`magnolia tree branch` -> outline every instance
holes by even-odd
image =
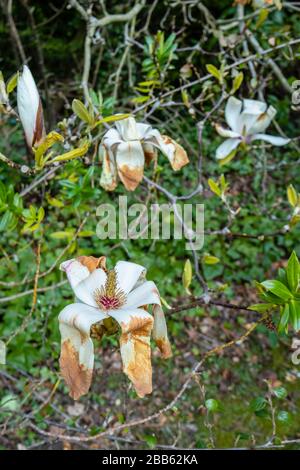
[[[128,22],[134,19],[142,9],[146,0],[142,0],[135,5],[129,12],[122,14],[109,14],[99,19],[92,15],[92,9],[85,10],[78,0],[70,0],[70,5],[78,11],[86,22],[86,26],[87,30],[85,39],[84,52],[84,63],[81,83],[83,90],[86,103],[90,101],[88,86],[91,66],[92,48],[92,42],[96,29],[106,26],[113,23],[122,22]]]
[[[154,98],[146,103],[140,106],[135,109],[135,114],[143,110],[149,106],[155,104],[157,106],[166,98],[177,93],[190,88],[196,85],[203,83],[209,79],[210,79],[214,76],[209,73],[200,78],[193,81],[185,84],[179,87],[168,91],[162,94],[158,98]],[[245,58],[240,59],[231,64],[224,67],[225,72],[229,71],[242,65],[255,60],[266,55],[272,54],[273,52],[289,47],[300,43],[300,38],[296,39],[293,39],[285,43],[263,50],[259,53],[253,54]]]

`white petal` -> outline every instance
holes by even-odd
[[[62,310],[59,316],[59,322],[61,337],[61,349],[60,362],[61,372],[70,390],[70,394],[72,398],[77,399],[88,392],[91,384],[94,360],[94,352],[93,343],[90,337],[90,329],[93,324],[98,323],[108,316],[98,310],[83,304],[79,303],[69,305]]]
[[[84,280],[75,286],[73,290],[77,298],[86,304],[93,307],[98,307],[94,297],[96,290],[104,287],[107,277],[107,276],[103,269],[99,268],[94,271]]]
[[[121,142],[122,142],[122,138],[118,131],[116,129],[112,128],[111,127],[104,135],[102,141],[106,148],[111,149],[113,150],[115,146]]]
[[[116,172],[115,163],[112,151],[108,148],[101,144],[99,147],[99,158],[102,162],[102,169],[100,181],[100,185],[107,191],[112,191],[116,188],[117,184],[117,176]]]
[[[260,133],[264,132],[270,124],[272,120],[275,116],[276,115],[276,111],[274,107],[270,105],[266,112],[258,116],[258,117],[254,123],[249,130],[249,134],[253,134]]]
[[[218,159],[222,159],[226,157],[236,148],[237,148],[241,141],[240,139],[236,138],[229,138],[231,139],[226,139],[217,149],[216,154],[216,158]]]
[[[159,293],[156,286],[154,282],[150,281],[146,281],[138,287],[134,289],[128,294],[126,302],[123,308],[125,309],[136,308],[143,306],[151,304],[156,304],[160,305],[160,298]]]
[[[267,104],[266,103],[261,101],[248,99],[244,99],[243,102],[243,110],[245,113],[259,115],[265,112],[267,108]]]
[[[156,344],[160,350],[163,358],[168,358],[172,356],[172,352],[170,343],[168,338],[167,327],[165,316],[163,311],[160,305],[155,305],[153,309],[154,319],[153,334],[153,338]]]
[[[123,142],[118,145],[116,152],[116,162],[119,176],[124,185],[126,189],[131,191],[135,190],[138,185],[143,178],[144,162],[145,164],[144,152],[140,141],[133,141],[129,142]]]
[[[240,116],[239,120],[238,129],[239,133],[245,136],[249,135],[251,129],[257,120],[258,116],[259,115],[247,113],[243,111]]]
[[[189,163],[189,159],[187,154],[184,148],[179,144],[168,136],[164,135],[162,135],[162,139],[163,139],[165,145],[166,145],[171,149],[172,147],[172,153],[169,154],[169,156],[167,155],[173,170],[176,171],[180,170],[181,168]]]
[[[122,261],[118,261],[115,267],[115,270],[117,274],[117,279],[119,287],[123,290],[125,294],[128,294],[135,286],[139,279],[146,271],[144,267],[140,265],[130,262]]]
[[[119,133],[124,141],[130,141],[139,140],[139,135],[135,119],[133,117],[129,117],[115,122],[115,125]]]
[[[282,146],[288,144],[290,141],[290,139],[281,137],[279,136],[275,136],[264,134],[255,134],[252,136],[252,140],[262,140],[267,142],[273,145],[278,146]]]
[[[220,136],[230,138],[236,138],[240,137],[240,134],[236,132],[232,131],[228,129],[223,128],[221,125],[217,124],[215,126],[216,130]]]
[[[85,279],[90,275],[90,273],[89,269],[77,260],[75,259],[71,259],[64,262],[60,264],[60,270],[66,272],[69,282],[73,290],[75,286]]]
[[[17,103],[19,116],[23,127],[27,143],[30,149],[35,144],[39,144],[45,133],[44,127],[42,107],[38,91],[32,75],[28,67],[24,64],[23,72],[19,78],[17,89]]]
[[[161,306],[160,298],[158,290],[154,282],[150,281],[146,281],[128,295],[126,303],[122,309],[129,309],[154,304],[153,312],[154,316],[153,339],[160,350],[163,358],[168,358],[172,356],[171,346],[168,337],[165,316]]]
[[[138,139],[142,140],[142,138],[143,140],[148,131],[150,131],[152,129],[151,125],[142,123],[136,123],[136,126],[138,134]]]
[[[155,147],[159,149],[168,159],[173,169],[173,170],[177,171],[189,162],[188,156],[182,146],[168,136],[162,136],[158,130],[154,129],[150,129],[146,134],[144,139],[145,143],[151,144]]]
[[[139,397],[141,397],[152,392],[152,373],[151,358],[150,337],[153,325],[153,317],[143,309],[121,310],[111,310],[109,314],[118,322],[121,327],[122,333],[120,339],[120,348],[123,364],[123,370],[132,382]]]
[[[98,267],[105,268],[106,260],[104,256],[98,258],[91,256],[80,256],[63,262],[60,266],[60,270],[66,272],[69,281],[72,288],[74,289],[75,286],[85,279]]]
[[[144,142],[147,143],[154,145],[157,148],[166,156],[168,157],[172,155],[174,151],[174,146],[170,144],[165,144],[165,143],[159,131],[150,127],[146,133],[144,137]]]
[[[227,102],[225,109],[225,118],[227,123],[232,130],[236,132],[239,132],[239,119],[242,107],[242,102],[234,97],[230,97]]]
[[[108,317],[106,313],[97,308],[92,307],[83,303],[75,303],[67,306],[61,311],[58,318],[60,322],[78,330],[82,335],[82,337],[90,336],[90,329],[92,325],[99,322]]]

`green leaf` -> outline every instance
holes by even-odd
[[[220,166],[222,166],[230,162],[235,156],[237,152],[238,148],[236,149],[235,149],[231,152],[225,157],[222,159],[218,159],[218,162]]]
[[[277,398],[282,400],[286,398],[288,393],[286,389],[283,387],[276,387],[272,389],[272,391]]]
[[[52,163],[58,162],[67,161],[79,158],[85,155],[87,152],[89,148],[89,144],[90,143],[86,142],[79,147],[60,155],[56,156],[50,160],[47,161],[47,165],[54,164]]]
[[[8,411],[17,411],[20,407],[20,405],[19,400],[17,396],[11,393],[7,393],[1,400],[0,405],[0,409]]]
[[[9,225],[10,224],[12,219],[12,215],[10,211],[6,211],[2,217],[0,221],[0,232],[5,230],[8,229]]]
[[[157,439],[154,434],[150,435],[144,435],[143,438],[145,442],[146,442],[150,449],[156,448],[155,447],[157,443]]]
[[[243,72],[241,72],[236,75],[233,81],[232,89],[232,93],[235,93],[240,87],[243,81],[244,77],[244,76]]]
[[[215,412],[220,411],[221,407],[220,402],[218,400],[214,399],[207,399],[205,402],[205,406],[209,412]]]
[[[207,254],[204,254],[202,258],[203,262],[207,265],[212,265],[216,264],[220,262],[220,259],[218,257]]]
[[[6,363],[6,345],[4,341],[0,340],[0,365],[5,365]]]
[[[90,114],[90,113],[86,107],[80,100],[76,99],[74,99],[72,103],[72,109],[75,114],[83,121],[86,122],[91,125],[94,123],[94,116]]]
[[[265,22],[268,17],[269,13],[268,9],[264,8],[260,10],[258,19],[256,23],[256,27],[257,29]]]
[[[291,422],[292,421],[292,417],[290,413],[286,411],[282,410],[278,412],[277,416],[277,420],[280,422],[284,424],[287,424]]]
[[[248,307],[248,309],[255,311],[260,312],[262,313],[272,309],[273,307],[274,309],[274,304],[270,303],[262,303],[258,304],[253,304]]]
[[[296,251],[293,251],[288,261],[288,264],[286,270],[287,279],[289,287],[291,291],[291,292],[296,293],[298,288],[299,282],[299,276],[300,272],[299,261],[295,252]]]
[[[266,280],[261,283],[262,286],[267,290],[279,297],[285,301],[287,301],[293,297],[292,293],[289,290],[284,284],[277,280]]]
[[[219,187],[218,183],[217,183],[213,180],[210,177],[208,180],[208,184],[210,188],[211,191],[215,194],[220,197],[221,195],[221,189]]]
[[[122,113],[124,114],[119,114],[108,116],[102,119],[98,120],[95,124],[95,126],[99,125],[103,123],[108,123],[117,121],[125,119],[131,116],[131,114],[129,113]]]
[[[40,208],[39,209],[37,215],[37,222],[40,223],[41,223],[44,218],[45,214],[44,208],[42,207]]]
[[[0,202],[5,202],[6,200],[6,188],[2,181],[0,181]]]
[[[267,404],[267,402],[266,398],[262,397],[257,397],[250,402],[250,410],[254,412],[257,412],[262,410],[266,408]]]
[[[287,332],[288,323],[290,314],[289,304],[285,304],[283,308],[283,309],[278,327],[278,332],[280,333]]]
[[[184,266],[182,279],[183,285],[188,294],[190,294],[189,287],[191,283],[192,279],[192,267],[191,263],[189,259],[187,259]]]
[[[288,200],[291,206],[294,207],[297,205],[298,198],[297,193],[295,189],[292,184],[290,184],[287,189],[287,194]]]
[[[14,90],[17,85],[19,76],[19,72],[17,72],[9,79],[6,87],[7,93],[8,94],[9,94]]]
[[[211,64],[207,64],[206,67],[207,71],[212,75],[218,80],[221,85],[223,81],[222,73],[215,67],[215,66]]]
[[[74,237],[74,232],[66,231],[56,231],[58,232],[54,232],[49,236],[54,239],[72,239],[73,235]]]
[[[295,332],[298,332],[300,329],[300,301],[297,301],[292,299],[289,304],[290,310],[290,321]]]

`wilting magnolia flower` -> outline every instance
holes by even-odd
[[[256,140],[262,140],[277,146],[281,146],[286,144],[291,140],[282,137],[269,135],[263,133],[270,124],[276,114],[276,110],[270,105],[267,109],[267,104],[263,102],[254,100],[244,99],[243,102],[234,97],[230,97],[227,102],[225,109],[225,119],[230,129],[226,129],[217,124],[216,129],[220,136],[228,138],[217,148],[216,155],[216,159],[224,159],[242,143],[249,144]]]
[[[133,117],[129,117],[115,122],[115,127],[107,131],[102,140],[99,151],[99,155],[103,163],[103,168],[100,183],[103,188],[109,191],[113,191],[117,185],[117,174],[127,189],[133,192],[143,178],[144,164],[149,163],[157,157],[157,148],[170,160],[173,170],[178,170],[189,162],[188,157],[183,147],[167,136],[161,135],[158,130],[154,129],[149,124],[137,123]]]
[[[19,116],[24,130],[27,144],[30,149],[35,146],[39,145],[45,137],[45,133],[42,104],[40,97],[33,77],[28,67],[24,64],[23,72],[19,77],[17,89],[17,103]]]
[[[61,372],[70,390],[70,397],[77,399],[88,392],[92,378],[94,359],[94,349],[91,335],[100,338],[106,332],[114,331],[116,325],[120,330],[120,348],[124,372],[132,382],[137,393],[141,397],[152,392],[152,376],[150,338],[151,333],[164,358],[168,358],[172,355],[167,333],[167,327],[157,288],[153,282],[145,280],[146,271],[144,267],[130,262],[119,261],[112,270],[107,270],[105,266],[105,257],[98,258],[82,256],[62,263],[60,269],[66,272],[69,281],[76,297],[76,302],[65,307],[59,315],[59,320],[61,336],[61,349],[60,364]],[[148,304],[153,304],[153,317],[147,310]]]

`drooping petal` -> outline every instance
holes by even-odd
[[[97,268],[85,279],[75,286],[73,290],[77,298],[81,301],[88,305],[93,307],[97,307],[97,303],[95,299],[95,295],[96,291],[104,287],[107,277],[106,273],[102,268]]]
[[[135,141],[140,139],[140,136],[137,128],[137,124],[134,117],[129,117],[115,122],[115,125],[119,133],[124,141]]]
[[[123,142],[119,144],[116,150],[116,162],[117,166],[118,174],[126,189],[130,191],[135,190],[138,185],[141,181],[143,177],[143,173],[145,160],[144,155],[143,149],[140,141],[132,141],[128,142]]]
[[[220,136],[228,138],[236,138],[240,137],[240,134],[231,130],[225,128],[218,124],[215,125],[216,130]]]
[[[227,139],[217,148],[216,153],[216,158],[218,159],[222,159],[228,156],[233,150],[237,148],[241,141],[240,139],[236,138],[230,138],[228,139]]]
[[[186,152],[181,145],[169,137],[164,135],[161,135],[159,131],[151,128],[145,135],[144,142],[152,145],[160,150],[169,160],[174,171],[178,170],[188,163],[190,163]]]
[[[118,322],[121,327],[120,348],[124,372],[132,382],[139,397],[143,397],[152,392],[152,373],[151,358],[150,337],[153,326],[153,317],[143,309],[121,310],[122,309],[109,311],[109,315],[113,317]]]
[[[153,334],[153,338],[156,344],[160,350],[162,357],[166,359],[172,356],[172,352],[170,342],[168,336],[167,330],[167,326],[165,316],[160,304],[156,304],[153,309],[154,319]]]
[[[39,94],[33,77],[28,67],[24,64],[23,72],[19,78],[17,89],[17,103],[19,116],[24,130],[27,144],[30,149],[34,146],[40,144],[45,136],[45,132],[42,106]]]
[[[153,339],[160,350],[163,358],[168,358],[172,356],[171,346],[168,338],[166,321],[164,313],[161,307],[161,303],[159,293],[155,283],[151,281],[145,281],[143,284],[131,291],[128,295],[127,300],[123,308],[124,309],[136,308],[152,304],[154,305],[153,312],[154,316]]]
[[[144,143],[152,145],[156,148],[160,150],[168,159],[171,159],[174,153],[174,145],[165,143],[163,138],[159,131],[150,127],[145,134],[144,139]]]
[[[107,315],[99,310],[80,303],[76,303],[67,306],[62,310],[59,316],[59,324],[61,336],[61,346],[60,365],[61,373],[70,390],[70,396],[75,400],[88,392],[92,379],[94,360],[94,350],[93,343],[90,337],[90,329],[92,325],[108,317]]]
[[[263,133],[267,128],[270,124],[272,120],[275,116],[277,112],[273,106],[269,106],[269,107],[266,112],[259,115],[255,122],[254,123],[249,130],[249,134]]]
[[[136,285],[139,279],[146,271],[144,267],[140,265],[131,262],[123,261],[118,261],[115,266],[115,270],[117,274],[117,279],[118,285],[123,292],[127,295]]]
[[[107,191],[112,191],[116,188],[117,184],[117,177],[114,158],[111,150],[106,148],[104,145],[99,145],[99,158],[102,162],[102,171],[100,181],[100,185]]]
[[[122,138],[118,131],[116,129],[112,128],[105,133],[102,140],[102,144],[107,148],[113,150],[114,150],[117,145],[121,142],[122,142]]]
[[[145,160],[146,165],[148,165],[153,161],[157,162],[157,149],[151,144],[147,143],[143,143],[142,146],[144,152]]]
[[[239,133],[239,120],[242,107],[242,101],[239,100],[234,97],[230,97],[227,102],[226,104],[225,111],[225,119],[229,127],[234,131]]]
[[[189,163],[189,159],[185,150],[182,146],[168,136],[162,134],[162,138],[164,142],[169,148],[173,147],[173,152],[166,156],[168,157],[173,170],[176,171],[180,170],[181,168]]]
[[[105,264],[106,260],[104,256],[97,258],[90,256],[79,256],[79,257],[68,260],[60,264],[60,270],[66,272],[69,281],[72,289],[82,281],[85,279],[98,267],[105,268]]]
[[[267,142],[273,145],[278,146],[282,146],[288,144],[290,141],[290,139],[281,137],[279,136],[274,136],[266,134],[255,134],[252,136],[252,140],[262,140]]]

